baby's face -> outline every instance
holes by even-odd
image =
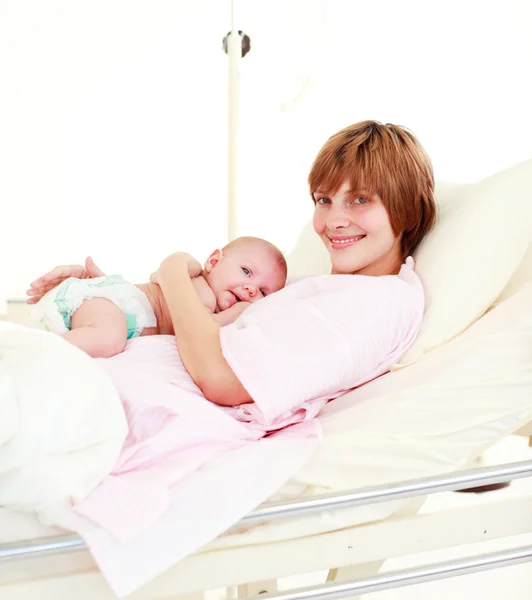
[[[245,246],[239,247],[226,252],[206,276],[207,281],[216,296],[217,306],[219,311],[225,310],[237,302],[244,301],[252,303],[283,288],[285,283],[285,274],[275,254],[271,249],[254,244],[249,247]]]

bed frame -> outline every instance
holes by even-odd
[[[459,545],[482,542],[532,532],[532,496],[517,497],[431,513],[417,514],[428,494],[494,484],[532,476],[532,459],[495,467],[476,468],[447,475],[407,481],[394,484],[263,505],[240,521],[239,525],[250,526],[267,521],[394,500],[408,500],[401,509],[386,520],[292,540],[242,547],[213,550],[206,549],[188,557],[128,597],[132,600],[158,600],[182,597],[201,598],[208,589],[225,588],[227,599],[259,596],[265,593],[270,600],[332,600],[477,572],[532,561],[532,545],[392,572],[377,574],[385,560]],[[82,540],[73,535],[0,544],[0,596],[8,600],[24,600],[39,598],[58,600],[110,600],[116,597],[93,562]],[[277,580],[281,577],[328,570],[327,582],[321,585],[281,593],[277,591]],[[65,553],[83,552],[84,559],[76,562],[76,569],[60,566]]]
[[[266,521],[395,500],[409,500],[401,509],[385,520],[291,540],[216,550],[205,549],[188,557],[127,598],[131,600],[159,600],[186,597],[197,600],[208,590],[225,587],[227,600],[259,596],[273,600],[332,600],[477,572],[532,561],[532,545],[394,572],[378,573],[385,560],[455,546],[492,540],[532,532],[532,496],[514,498],[426,514],[418,514],[427,494],[464,489],[532,476],[532,460],[492,468],[478,468],[449,475],[419,479],[395,484],[264,505],[238,523],[247,526]],[[112,600],[116,598],[91,558],[82,540],[73,534],[0,544],[0,599],[5,600]],[[235,238],[238,231],[238,151],[239,63],[242,57],[235,0],[231,1],[231,31],[228,37],[228,240]],[[282,593],[277,592],[277,580],[282,577],[328,570],[327,582],[321,585]],[[76,552],[84,555],[73,568],[64,561],[64,555]],[[532,424],[518,433],[532,437]]]

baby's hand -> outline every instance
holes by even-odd
[[[252,304],[248,302],[242,301],[234,304],[229,308],[221,312],[214,315],[214,317],[222,327],[232,323]]]

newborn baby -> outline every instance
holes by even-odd
[[[170,315],[160,287],[153,283],[131,284],[118,275],[86,279],[69,278],[50,291],[38,302],[31,315],[31,319],[50,331],[61,334],[67,340],[95,358],[106,358],[122,352],[128,339],[136,336],[174,333]],[[202,275],[192,280],[200,299],[222,325],[232,323],[248,305],[285,286],[287,271],[286,262],[281,252],[272,244],[263,239],[252,237],[242,237],[236,239],[220,250],[212,252],[205,263]]]

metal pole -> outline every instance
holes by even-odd
[[[259,596],[247,600],[337,600],[343,598],[433,581],[484,571],[490,569],[506,567],[525,563],[532,560],[532,546],[526,546],[521,548],[485,554],[470,558],[460,559],[397,571],[360,579],[352,582],[323,584],[284,593],[276,593]]]
[[[227,236],[229,242],[238,236],[238,177],[239,123],[239,64],[242,57],[242,41],[238,32],[237,19],[237,0],[231,0],[231,31],[227,39],[228,65],[228,225]]]
[[[406,481],[386,486],[372,486],[364,489],[316,496],[303,500],[297,500],[265,504],[259,507],[239,521],[238,525],[246,525],[330,510],[335,510],[376,503],[403,499],[446,491],[451,491],[481,485],[488,485],[532,476],[532,459],[500,466],[469,470],[442,476],[436,476]],[[85,543],[75,535],[24,540],[8,544],[0,544],[0,561],[43,553],[56,553],[70,551],[74,549],[85,549]]]
[[[86,543],[76,535],[72,535],[54,536],[43,538],[37,538],[30,540],[21,540],[16,542],[0,544],[0,562],[22,558],[28,558],[36,555],[59,554],[65,553],[77,550],[86,550]]]
[[[271,520],[296,516],[328,510],[339,509],[408,498],[440,492],[457,490],[480,485],[488,485],[532,476],[532,460],[528,460],[499,466],[468,470],[443,476],[435,476],[419,479],[410,480],[387,486],[376,486],[340,493],[325,494],[302,500],[295,500],[265,504],[259,507],[240,521],[239,525],[248,525]]]

